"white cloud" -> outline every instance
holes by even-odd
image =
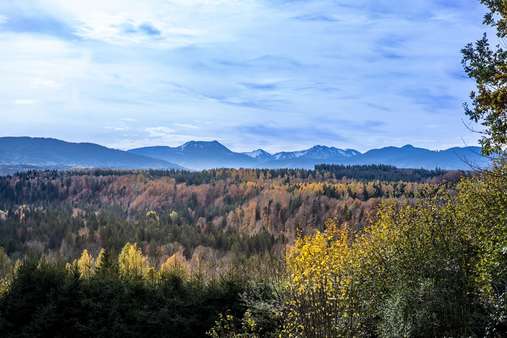
[[[188,0],[184,1],[150,0],[146,1],[124,0],[111,0],[105,1],[99,0],[77,1],[55,0],[40,0],[32,4],[41,11],[56,17],[75,28],[76,34],[86,39],[91,39],[124,46],[132,44],[145,44],[152,47],[167,48],[173,48],[203,43],[213,43],[231,41],[242,28],[251,24],[257,20],[256,16],[262,6],[261,1],[255,0]],[[139,29],[148,24],[153,30]]]
[[[104,129],[118,132],[122,132],[130,130],[130,128],[126,127],[117,127],[107,126],[105,127],[104,128]]]
[[[176,130],[171,128],[165,127],[150,127],[145,129],[145,131],[148,133],[149,137],[165,137],[174,135],[176,132]]]
[[[33,105],[37,103],[37,101],[36,100],[28,99],[16,99],[15,101],[14,99],[14,104],[19,105]]]
[[[31,85],[32,87],[37,89],[42,88],[56,89],[62,86],[61,85],[61,84],[54,80],[49,79],[35,78],[34,80],[33,78]]]
[[[415,0],[408,2],[385,0],[318,0],[296,1],[262,0],[154,0],[150,1],[118,0],[69,1],[65,0],[0,2],[0,15],[34,14],[41,20],[46,16],[64,24],[77,38],[52,32],[9,31],[0,26],[0,73],[0,115],[23,116],[23,121],[8,124],[6,128],[26,134],[33,117],[51,122],[54,136],[67,135],[68,125],[77,126],[71,136],[107,144],[178,144],[193,138],[218,139],[239,149],[253,148],[262,145],[273,149],[289,145],[291,140],[275,134],[266,145],[263,139],[247,138],[238,131],[238,127],[272,123],[315,130],[333,128],[347,141],[336,141],[334,145],[364,149],[382,145],[411,143],[410,140],[434,140],[443,144],[461,143],[461,138],[469,137],[462,123],[461,100],[465,99],[472,84],[460,77],[460,47],[481,35],[481,12],[467,0],[450,0],[444,5],[441,0]],[[340,120],[383,120],[386,134],[362,130],[327,120],[330,116]],[[419,127],[431,124],[436,116],[429,111],[440,98],[447,106],[439,112],[440,125],[428,131]],[[37,103],[37,111],[26,104],[12,109],[12,102],[26,97]],[[314,133],[308,142],[332,142]],[[418,93],[434,95],[425,99],[417,99]],[[103,129],[104,125],[120,129]]]
[[[174,126],[178,128],[187,129],[200,129],[200,127],[192,124],[184,123],[174,123]]]

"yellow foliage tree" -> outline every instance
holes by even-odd
[[[146,257],[142,253],[136,244],[127,243],[122,249],[118,258],[118,264],[120,276],[124,278],[141,279],[147,277],[152,274],[153,268],[149,264]]]
[[[89,253],[87,249],[84,249],[79,259],[77,260],[76,265],[79,272],[81,278],[86,279],[87,279],[93,276],[95,272],[95,263],[93,258]]]
[[[351,265],[354,259],[350,244],[349,231],[348,227],[337,228],[333,222],[327,222],[325,232],[316,232],[314,235],[297,239],[293,247],[289,250],[287,258],[287,266],[291,286],[288,316],[285,329],[286,334],[290,336],[311,337],[330,337],[339,336],[349,328],[352,328],[355,314],[351,308],[354,283],[354,277]]]
[[[106,257],[106,253],[105,249],[101,248],[97,257],[95,261],[95,266],[96,270],[98,270],[102,268],[104,266]]]

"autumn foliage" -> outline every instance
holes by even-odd
[[[303,337],[373,336],[394,337],[435,336],[500,336],[506,333],[505,308],[507,277],[507,182],[506,167],[502,166],[478,179],[463,180],[454,191],[442,190],[432,197],[409,204],[384,203],[373,225],[353,234],[347,226],[338,227],[331,222],[325,231],[298,239],[287,254],[287,266],[289,277],[288,315],[284,331],[288,336]]]

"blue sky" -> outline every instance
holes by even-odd
[[[238,152],[261,148],[271,151],[303,149],[318,144],[363,150],[384,146],[409,144],[434,149],[477,144],[477,136],[466,128],[462,106],[474,84],[462,72],[460,50],[466,43],[479,39],[485,28],[481,25],[483,9],[476,0],[147,0],[64,0],[14,1],[0,1],[0,67],[1,71],[0,96],[1,136],[35,136],[54,137],[72,141],[90,141],[122,149],[150,145],[178,145],[189,140],[218,140]]]

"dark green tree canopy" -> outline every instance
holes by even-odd
[[[485,16],[484,23],[495,28],[500,43],[493,47],[491,45],[486,34],[478,42],[468,44],[463,50],[463,65],[466,73],[477,82],[477,89],[470,94],[471,105],[465,103],[465,111],[472,121],[483,124],[484,129],[481,143],[484,154],[489,155],[496,153],[505,154],[507,142],[507,52],[501,46],[501,42],[507,35],[507,0],[480,0],[484,5],[488,7],[489,11]]]

